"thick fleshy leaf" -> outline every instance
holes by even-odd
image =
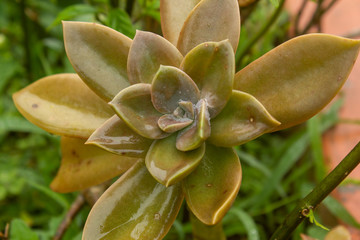
[[[182,129],[190,125],[193,121],[192,119],[187,118],[177,117],[172,114],[166,114],[159,118],[158,123],[159,127],[164,131],[170,133],[172,133]]]
[[[201,44],[190,51],[185,57],[181,65],[182,70],[188,74],[197,85],[201,92],[201,98],[205,98],[207,101],[210,114],[212,118],[218,114],[226,104],[231,95],[233,86],[233,82],[235,71],[235,62],[233,50],[228,40],[218,42],[209,42]]]
[[[212,41],[220,41],[228,39],[233,47],[234,52],[236,52],[240,35],[240,13],[237,0],[202,0],[191,12],[185,22],[180,33],[177,46],[181,53],[185,55],[193,48],[202,43]]]
[[[101,97],[109,101],[121,90],[130,85],[127,78],[127,62],[128,54],[132,40],[124,35],[112,29],[95,23],[77,22],[63,22],[63,30],[65,47],[67,55],[75,70],[91,89]]]
[[[209,137],[211,132],[210,123],[210,116],[206,104],[205,100],[201,99],[197,104],[195,109],[196,113],[194,122],[187,128],[179,132],[176,143],[176,148],[181,151],[189,151],[197,148]]]
[[[287,128],[307,120],[321,110],[336,94],[344,83],[350,72],[358,54],[360,46],[360,41],[347,39],[324,34],[309,34],[292,39],[269,52],[246,67],[236,74],[234,82],[234,89],[246,92],[252,95],[262,103],[272,116],[282,123],[276,130]]]
[[[127,67],[127,69],[129,80],[132,84],[139,83],[149,83],[151,84],[154,77],[160,66],[161,65],[167,65],[177,67],[179,67],[183,57],[176,47],[169,42],[165,39],[158,35],[150,32],[137,31],[134,39],[130,49]]]
[[[154,107],[160,112],[165,114],[168,113],[172,113],[179,105],[179,101],[189,101],[196,104],[199,99],[200,95],[199,89],[191,78],[182,71],[177,68],[169,66],[160,66],[160,68],[156,74],[153,81],[151,89],[151,97]]]
[[[183,199],[181,188],[177,185],[166,187],[156,181],[147,170],[143,162],[140,161],[110,187],[99,199],[91,210],[84,228],[83,236],[82,240],[96,240],[100,239],[105,240],[136,240],[140,239],[147,240],[161,240],[166,234],[175,220]]]
[[[207,140],[217,146],[230,147],[242,144],[256,138],[265,133],[270,131],[280,125],[280,123],[270,115],[261,103],[249,94],[239,91],[233,90],[233,94],[225,107],[222,111],[216,118],[211,120],[211,137]]]
[[[185,152],[177,150],[175,146],[176,142],[176,133],[166,138],[154,141],[154,142],[150,148],[146,157],[146,165],[149,171],[153,176],[156,179],[165,186],[169,186],[174,184],[178,182],[184,178],[191,173],[194,169],[200,162],[205,152],[205,142],[198,148],[194,150]]]
[[[93,133],[87,141],[86,144],[92,144],[104,149],[105,150],[117,154],[124,156],[135,157],[140,157],[144,158],[153,140],[143,137],[138,134],[126,125],[124,121],[120,119],[117,115],[115,115],[109,119]]]
[[[97,185],[121,174],[126,171],[140,159],[138,158],[125,157],[113,154],[94,146],[85,145],[85,140],[81,139],[62,137],[61,142],[62,159],[60,168],[55,178],[51,184],[51,188],[55,191],[60,192],[71,192],[85,189],[92,186]]]
[[[95,129],[113,115],[113,110],[100,98],[90,90],[76,74],[58,74],[43,78],[21,90],[13,95],[14,102],[18,110],[31,122],[43,129],[54,134],[72,137],[88,138]]]
[[[185,111],[185,116],[186,116],[191,119],[194,119],[195,114],[194,109],[194,104],[189,101],[180,101],[179,103],[179,107]]]
[[[159,118],[162,116],[153,106],[151,100],[151,84],[140,83],[131,86],[123,90],[109,103],[114,109],[119,116],[125,121],[127,125],[140,135],[147,138],[154,139],[165,138],[169,134],[164,132],[159,128],[158,123]]]
[[[210,144],[206,143],[206,149],[205,154],[199,165],[188,177],[183,180],[183,188],[187,204],[196,217],[204,223],[208,225],[213,225],[219,223],[231,206],[238,193],[242,176],[240,163],[237,155],[232,148],[223,148],[214,146]]]
[[[164,0],[160,0],[160,6],[161,22],[162,30],[164,37],[170,41],[174,46],[177,46],[179,35],[185,21],[188,16],[193,9],[201,0],[188,0],[184,1]]]

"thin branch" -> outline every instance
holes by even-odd
[[[259,2],[259,0],[257,0],[255,1],[249,5],[245,7],[240,7],[241,24],[244,25],[245,23],[249,18],[256,8],[256,7]]]
[[[321,15],[322,15],[331,9],[335,4],[336,2],[337,4],[338,0],[332,0],[326,7],[321,10]]]
[[[270,18],[266,23],[266,24],[262,26],[258,33],[256,33],[253,37],[245,46],[242,51],[240,49],[239,53],[236,58],[236,69],[239,69],[240,66],[243,58],[258,41],[262,37],[263,37],[280,15],[282,8],[285,2],[285,0],[281,0],[278,7]]]
[[[306,217],[306,213],[310,211],[310,209],[314,209],[320,204],[322,200],[332,192],[351,172],[355,167],[359,165],[360,161],[360,142],[353,148],[353,149],[338,165],[329,175],[322,180],[305,198],[300,201],[292,212],[286,217],[284,221],[272,235],[271,240],[281,240],[288,239],[291,234],[296,228],[304,219]]]
[[[132,14],[134,4],[134,0],[127,0],[126,3],[126,11],[131,18]]]
[[[60,240],[65,233],[74,218],[84,205],[85,203],[85,199],[82,194],[79,194],[78,196],[72,204],[64,219],[58,228],[54,237],[53,240]]]
[[[302,4],[295,18],[294,26],[294,30],[296,35],[299,35],[300,30],[299,29],[299,24],[301,17],[308,2],[308,0],[303,0]]]
[[[26,68],[26,75],[29,81],[30,80],[31,82],[32,78],[32,73],[31,58],[30,39],[29,31],[28,26],[28,22],[29,22],[26,15],[26,4],[25,0],[21,0],[20,2],[21,18],[21,26],[23,33],[23,46],[25,51],[24,66],[25,70]]]
[[[3,240],[9,240],[9,223],[7,223],[5,227],[5,229],[4,233],[0,232],[0,239]]]
[[[322,14],[321,8],[324,1],[325,0],[318,0],[316,9],[314,11],[311,18],[304,29],[301,34],[304,34],[308,32],[312,26],[318,24],[320,21]]]

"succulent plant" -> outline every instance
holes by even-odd
[[[74,22],[63,22],[66,52],[77,74],[59,74],[43,78],[15,94],[14,101],[20,112],[30,121],[51,133],[62,136],[62,161],[60,169],[51,186],[55,191],[66,192],[84,189],[123,174],[99,199],[90,213],[84,229],[83,239],[162,239],[171,228],[185,196],[188,207],[199,220],[209,226],[219,223],[230,207],[237,195],[241,180],[241,168],[239,159],[232,147],[245,143],[265,133],[276,131],[304,122],[322,109],[337,93],[347,78],[358,54],[360,41],[322,34],[305,35],[291,40],[274,49],[235,74],[235,54],[240,34],[240,14],[237,0],[185,0],[179,1],[161,0],[162,27],[165,38],[149,32],[137,31],[133,40],[112,29],[94,23]]]

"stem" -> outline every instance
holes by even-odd
[[[321,10],[321,6],[323,2],[323,0],[318,0],[317,6],[311,18],[306,26],[302,32],[302,34],[304,34],[308,32],[313,25],[318,24],[321,18],[322,14],[323,14]]]
[[[240,7],[241,24],[244,25],[247,20],[251,15],[256,8],[256,7],[259,2],[259,0],[257,0],[255,1],[249,5],[245,7]]]
[[[295,28],[294,26],[295,30],[295,34],[298,35],[299,35],[299,24],[301,17],[308,2],[308,0],[303,0],[302,4],[295,18],[295,24],[294,22]]]
[[[130,17],[132,16],[132,12],[134,4],[134,0],[127,0],[126,3],[126,11]]]
[[[267,24],[263,25],[259,32],[256,34],[254,36],[245,46],[243,49],[244,50],[239,50],[239,52],[236,57],[236,69],[239,69],[241,65],[242,60],[244,57],[249,51],[257,42],[261,37],[265,35],[272,25],[277,19],[279,16],[283,6],[285,2],[285,0],[281,0],[281,1],[278,7],[270,18],[266,23]]]
[[[224,231],[223,232],[222,222],[212,226],[206,225],[203,223],[195,216],[193,214],[190,210],[190,220],[192,225],[193,239],[194,240],[226,240],[226,237]]]
[[[21,19],[21,25],[23,32],[23,46],[25,50],[25,54],[24,67],[26,70],[26,75],[29,81],[30,80],[31,82],[32,78],[32,74],[31,57],[30,42],[30,38],[28,26],[28,19],[27,19],[25,11],[26,11],[26,0],[22,0],[20,1]]]
[[[328,10],[334,6],[334,4],[338,2],[338,0],[332,0],[325,8],[321,10],[321,14],[323,14],[328,11]]]
[[[300,223],[305,219],[306,213],[310,211],[310,209],[315,209],[321,201],[333,191],[350,173],[360,162],[360,142],[359,142],[348,155],[339,163],[337,167],[310,192],[305,198],[300,201],[292,212],[287,216],[283,222],[274,233],[271,238],[271,240],[279,240],[288,239],[291,234]]]
[[[53,240],[60,240],[65,233],[74,218],[84,205],[85,204],[85,200],[82,194],[79,194],[78,196],[72,204],[64,219],[61,223],[57,230]]]

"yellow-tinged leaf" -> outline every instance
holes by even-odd
[[[143,162],[139,161],[106,191],[95,204],[90,213],[84,228],[83,236],[82,240],[161,240],[169,230],[175,219],[183,201],[183,195],[180,185],[166,187],[156,181],[147,170]]]
[[[131,46],[129,54],[127,69],[129,80],[132,84],[139,83],[152,83],[154,77],[160,66],[161,65],[166,65],[170,66],[179,67],[183,57],[176,47],[162,37],[151,32],[137,31],[132,45]]]
[[[240,35],[240,13],[237,0],[202,0],[191,12],[187,18],[181,30],[178,41],[177,46],[181,53],[184,55],[193,48],[202,43],[212,41],[216,41],[216,42],[228,39],[233,47],[234,52],[236,52]]]
[[[174,46],[177,46],[179,35],[185,21],[191,11],[201,0],[188,0],[184,1],[164,0],[160,0],[160,4],[161,24],[163,33],[165,38],[169,40]]]
[[[128,54],[132,40],[124,35],[112,29],[95,23],[77,22],[71,22],[63,21],[64,42],[67,55],[75,70],[79,75],[94,92],[107,101],[109,101],[121,90],[130,85],[127,76],[127,62]]]
[[[85,189],[104,182],[125,172],[126,171],[139,160],[139,158],[135,158],[120,156],[106,151],[94,146],[84,145],[85,141],[81,139],[62,137],[61,142],[62,159],[60,168],[55,178],[51,184],[51,188],[55,191],[60,192],[71,192]]]
[[[247,142],[258,137],[263,134],[270,131],[280,125],[280,123],[270,115],[261,103],[249,94],[239,91],[233,90],[232,96],[225,107],[218,116],[211,120],[211,135],[208,141],[217,146],[228,147],[236,146]]]
[[[76,74],[58,74],[43,78],[14,94],[13,97],[15,104],[19,111],[31,122],[43,129],[51,133],[59,135],[72,137],[87,138],[104,122],[114,114],[113,110],[100,98],[88,88]]]
[[[205,154],[198,167],[186,178],[182,182],[187,204],[196,217],[205,224],[212,225],[219,223],[231,206],[236,197],[240,187],[241,179],[241,168],[239,158],[232,148],[222,148],[206,143],[206,147]]]
[[[358,54],[360,46],[360,41],[342,38],[330,35],[322,34],[308,34],[292,39],[269,52],[240,71],[235,76],[234,85],[234,89],[246,92],[252,95],[262,103],[272,116],[282,123],[274,130],[278,130],[293,126],[307,120],[320,111],[324,106],[328,104],[337,93],[349,75]]]

